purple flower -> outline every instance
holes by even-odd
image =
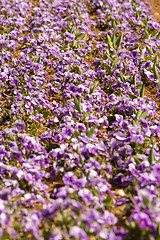
[[[40,239],[39,232],[39,224],[41,220],[41,219],[38,215],[38,213],[34,213],[34,212],[29,215],[31,216],[27,216],[25,220],[26,220],[24,228],[24,231],[27,232],[31,231],[34,236],[36,239]]]
[[[64,137],[60,134],[56,134],[54,138],[54,141],[57,142],[64,143],[65,141]]]
[[[63,186],[65,187],[61,187],[59,188],[57,193],[52,195],[53,196],[55,196],[59,198],[63,198],[63,199],[68,197],[69,192],[70,193],[73,193],[74,191],[74,189],[68,186]]]
[[[9,199],[10,197],[10,190],[8,189],[2,189],[4,190],[0,190],[0,199],[4,200],[4,201]]]
[[[130,145],[126,145],[123,147],[119,148],[119,152],[122,156],[127,157],[131,156],[133,151],[132,147]]]
[[[100,232],[98,236],[101,238],[107,240],[105,239],[110,240],[119,240],[117,239],[121,240],[121,238],[115,236],[114,232],[107,229],[108,228],[103,228]]]
[[[124,198],[119,198],[118,200],[117,198],[116,205],[119,206],[120,206],[124,204],[129,201],[128,199]]]
[[[138,170],[137,172],[136,167],[134,163],[130,163],[128,166],[128,168],[131,173],[134,177],[138,177]]]
[[[144,172],[139,178],[139,183],[140,181],[141,186],[151,185],[157,181],[156,178],[155,174],[151,172],[151,173]]]
[[[94,145],[90,143],[89,142],[86,146],[86,147],[90,154],[91,153],[97,155],[98,153],[98,148]]]
[[[154,224],[151,222],[151,220],[148,215],[144,212],[140,212],[135,210],[133,215],[133,219],[140,225],[140,227],[144,229],[148,227],[150,227]]]
[[[83,123],[79,123],[77,122],[75,127],[77,131],[84,132],[86,131],[86,127]]]
[[[63,177],[63,180],[64,184],[71,185],[76,179],[75,175],[71,172],[67,172]]]
[[[82,177],[84,178],[76,179],[73,183],[73,187],[76,191],[84,187],[85,187],[85,186],[87,182],[86,177]]]
[[[113,135],[115,136],[117,140],[123,141],[126,140],[126,136],[120,131],[117,132]]]
[[[19,148],[15,147],[12,147],[12,151],[10,157],[13,159],[17,158],[19,161],[20,162],[21,162],[23,158],[22,157],[22,152],[17,149]]]
[[[76,237],[74,238],[79,239],[80,238],[82,240],[87,240],[88,238],[88,237],[85,231],[81,228],[77,226],[73,226],[70,230],[69,232],[71,237]]]
[[[49,240],[62,240],[62,236],[60,232],[56,231],[58,232],[53,233],[50,237]]]
[[[138,144],[140,144],[144,143],[144,137],[141,135],[136,135],[135,139]]]
[[[78,193],[78,196],[81,197],[86,204],[89,205],[92,203],[93,195],[87,188],[82,188],[84,189],[80,189]]]
[[[147,77],[148,78],[152,80],[154,79],[154,74],[149,71],[145,69],[144,68],[144,72]]]
[[[117,223],[117,219],[114,214],[113,214],[106,210],[103,215],[104,215],[103,218],[108,225],[115,225]]]
[[[64,127],[62,130],[62,134],[64,138],[68,138],[72,136],[74,132],[74,129],[71,127]]]
[[[12,152],[12,149],[17,148],[18,148],[17,143],[13,141],[10,141],[9,144],[9,148]]]
[[[3,235],[3,230],[4,229],[0,228],[0,237],[4,236]]]
[[[16,130],[19,132],[23,131],[24,129],[25,131],[25,123],[21,120],[15,120],[17,121],[13,122],[13,126],[14,125]]]

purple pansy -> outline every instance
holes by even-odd
[[[66,127],[62,128],[62,136],[65,138],[69,138],[73,135],[74,131],[74,129],[73,128],[68,126],[69,127]]]
[[[130,145],[126,145],[124,146],[120,148],[119,147],[119,152],[122,156],[127,157],[131,156],[133,152],[133,150],[131,146]]]
[[[135,221],[137,221],[137,222],[140,226],[142,229],[146,229],[148,227],[153,227],[154,225],[151,221],[150,217],[144,212],[140,212],[135,210],[133,212],[133,216],[132,216]]]
[[[70,172],[66,172],[68,173],[64,174],[63,179],[63,181],[65,184],[72,185],[73,182],[76,181],[76,177],[75,177],[74,173]]]
[[[73,226],[70,230],[69,232],[71,237],[75,237],[76,239],[87,240],[88,240],[88,237],[86,233],[83,229],[78,226]]]
[[[73,186],[72,184],[73,187],[76,191],[84,187],[85,187],[85,186],[87,182],[87,181],[86,177],[82,177],[84,178],[77,179],[73,181]]]
[[[21,120],[17,120],[12,124],[14,125],[16,130],[19,132],[20,132],[25,130],[25,123]]]
[[[89,205],[92,203],[93,196],[92,192],[90,192],[87,188],[83,188],[79,190],[78,194],[79,198],[80,196],[86,204]]]

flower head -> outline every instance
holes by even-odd
[[[70,236],[75,237],[77,239],[81,238],[79,239],[83,240],[87,240],[88,238],[88,237],[85,231],[81,228],[77,226],[74,226],[70,229],[69,234],[70,232]]]

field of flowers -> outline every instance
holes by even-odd
[[[27,240],[104,240],[160,240],[160,124],[157,105],[160,94],[160,66],[159,62],[160,52],[160,25],[151,14],[149,4],[142,0],[4,0],[0,0],[0,239],[5,240],[20,239]],[[146,96],[146,92],[154,91],[156,95],[156,102]]]

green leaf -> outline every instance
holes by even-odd
[[[116,47],[119,48],[122,41],[123,35],[123,33],[117,38],[116,43]]]
[[[39,56],[36,61],[36,63],[40,63],[40,56]]]
[[[145,84],[143,84],[141,89],[140,92],[140,97],[143,98],[144,97],[145,89]]]
[[[39,106],[37,110],[38,114],[39,114],[43,112],[43,106],[41,109]]]
[[[111,57],[113,57],[107,49],[106,52],[106,59],[108,59],[112,62],[113,62],[113,58]]]
[[[151,56],[153,53],[152,49],[148,47],[150,46],[146,45],[146,48]]]
[[[82,158],[81,154],[79,154],[80,160],[80,162],[83,166],[84,162]]]
[[[44,84],[45,83],[43,83],[38,86],[38,87],[42,89],[42,88]]]
[[[154,145],[152,145],[152,146],[149,153],[149,163],[152,164],[154,160]]]
[[[156,238],[154,239],[159,240],[160,240],[160,223],[158,223],[157,226],[156,234]]]
[[[112,25],[112,26],[115,30],[117,27],[116,20],[111,17]]]
[[[87,122],[85,123],[86,127],[86,134],[88,131],[89,127],[89,123]]]
[[[95,89],[98,83],[96,82],[95,82],[91,85],[90,86],[90,93],[89,94],[95,93]]]
[[[113,46],[111,38],[107,33],[106,36],[106,40],[110,48],[113,49]]]
[[[112,39],[114,50],[116,46],[116,37],[114,32],[113,35]]]
[[[136,74],[134,74],[133,79],[133,83],[136,87],[137,83]]]
[[[109,210],[112,205],[112,197],[107,197],[104,201],[103,199],[104,206],[105,204],[105,209]]]
[[[76,110],[81,114],[81,99],[78,100],[76,96],[74,96],[74,101]]]
[[[82,69],[78,66],[77,67],[77,71],[79,75],[80,75],[84,73]]]
[[[109,74],[110,76],[111,74],[111,67],[107,65],[105,65],[106,70]]]
[[[159,76],[156,64],[154,63],[153,69],[154,73],[154,79],[159,79]]]
[[[68,32],[70,32],[71,33],[73,28],[72,27],[71,25],[68,25]]]
[[[160,36],[160,32],[158,33],[156,38],[158,39]]]
[[[136,164],[138,165],[143,161],[138,158],[134,157]]]
[[[99,198],[100,197],[99,193],[94,186],[93,188],[92,186],[92,191],[93,195]]]
[[[2,108],[8,116],[11,116],[12,111],[4,107]]]
[[[79,11],[77,5],[75,9],[75,14],[76,14],[78,18],[79,16]]]
[[[131,99],[136,99],[138,97],[136,95],[129,93],[128,94]]]
[[[154,62],[154,64],[158,65],[159,63],[158,55],[157,57],[156,55]]]
[[[89,117],[91,113],[87,111],[86,113],[85,111],[83,115],[84,117],[83,121],[86,117]]]
[[[138,119],[142,112],[143,111],[138,110],[136,114],[135,121],[137,121],[137,119]]]
[[[143,85],[141,82],[140,84],[136,86],[137,88],[137,89],[141,90],[141,89]]]
[[[135,126],[136,122],[137,121],[133,120],[132,121],[133,126]]]
[[[152,210],[154,210],[154,207],[152,203],[144,196],[142,196],[143,198],[143,202],[145,206],[147,206]]]
[[[140,16],[140,12],[136,12],[136,18],[137,20]]]
[[[78,139],[79,131],[75,130],[74,134],[72,135]]]
[[[86,134],[90,139],[92,137],[94,133],[96,128],[97,128],[97,125],[94,126],[94,127],[89,130],[91,131],[87,131]]]
[[[151,34],[150,35],[147,29],[145,29],[145,34],[147,39],[150,40]]]
[[[45,111],[43,114],[43,117],[46,118],[49,116],[50,112],[49,111]]]
[[[126,80],[124,76],[122,76],[121,72],[120,74],[120,78],[123,83],[126,83]]]
[[[80,154],[78,146],[77,147],[77,153],[79,154],[80,162],[83,166],[84,162],[82,158],[82,155]]]
[[[145,119],[148,113],[148,110],[146,111],[141,112],[140,116],[139,114],[139,119],[144,118]]]
[[[78,40],[82,40],[86,41],[87,37],[87,35],[88,34],[84,33],[82,34],[75,39]]]

